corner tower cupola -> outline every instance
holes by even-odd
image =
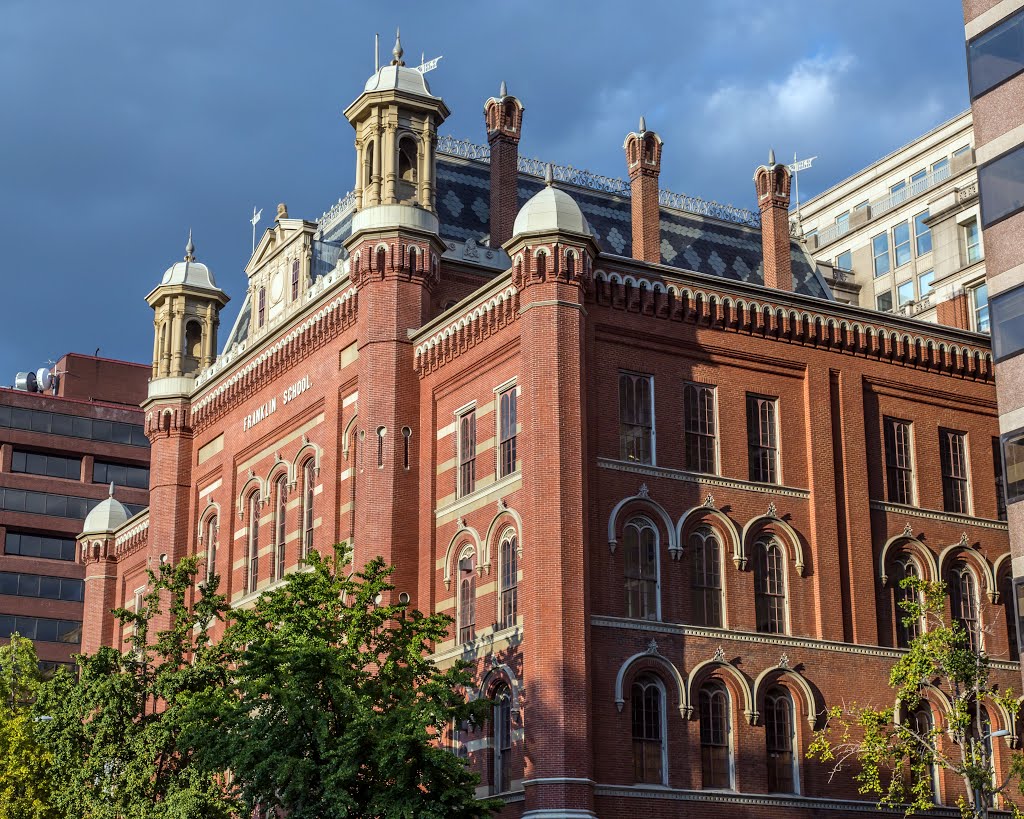
[[[195,248],[190,231],[183,261],[175,263],[165,271],[159,284],[146,298],[154,313],[154,347],[150,393],[153,394],[153,382],[162,381],[161,394],[167,394],[167,388],[176,393],[190,391],[195,376],[200,370],[212,364],[216,355],[219,312],[230,299],[217,285],[210,268],[196,260]],[[182,381],[173,383],[164,379],[178,379]]]
[[[368,224],[376,226],[386,219],[404,218],[394,210],[397,205],[421,211],[419,220],[406,213],[404,219],[432,226],[436,233],[435,188],[436,169],[435,152],[438,127],[450,113],[443,100],[432,94],[423,73],[405,65],[400,37],[396,36],[392,62],[378,69],[365,84],[363,93],[343,112],[356,131],[356,177],[354,189],[357,213],[353,222],[353,233]],[[372,208],[388,209],[372,216],[365,214]]]

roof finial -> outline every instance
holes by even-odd
[[[190,227],[188,241],[186,247],[185,261],[190,262],[195,261],[194,253],[195,247],[192,238],[192,231]]]
[[[639,133],[644,134],[647,130],[646,126],[645,117],[641,114],[639,122]]]
[[[545,184],[549,186],[553,185],[554,182],[553,167],[551,163],[548,163],[545,168]]]
[[[400,29],[396,28],[396,41],[393,50],[393,58],[392,65],[404,66],[405,64],[402,59],[404,52],[400,40]]]
[[[499,98],[503,98],[508,95],[506,83],[503,79],[500,85]]]
[[[769,154],[768,165],[772,166],[776,164],[774,149],[770,148]]]
[[[114,493],[114,482],[112,481],[109,486],[109,497],[113,499]]]

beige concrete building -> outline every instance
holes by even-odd
[[[983,243],[980,228],[972,114],[968,110],[792,210],[795,227],[807,239],[807,247],[839,300],[985,333],[989,327]]]

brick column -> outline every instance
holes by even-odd
[[[632,254],[635,259],[654,264],[661,263],[660,230],[659,177],[663,142],[657,134],[646,129],[645,119],[641,117],[638,131],[628,134],[624,144],[631,187]]]
[[[516,97],[509,95],[503,81],[498,97],[487,99],[484,110],[488,141],[491,150],[490,163],[490,247],[498,248],[511,238],[514,221],[518,210],[517,182],[518,178],[518,144],[521,137],[522,115],[525,108]]]
[[[768,287],[784,290],[793,290],[792,266],[789,221],[789,213],[791,174],[786,166],[775,162],[774,151],[770,151],[768,165],[761,165],[755,173],[754,180],[757,192],[761,221],[764,285]]]
[[[967,294],[961,290],[949,299],[939,302],[936,306],[936,321],[941,324],[967,330],[971,329],[969,300]]]

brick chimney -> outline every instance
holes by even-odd
[[[936,303],[936,319],[937,323],[966,330],[971,330],[969,296],[962,288],[958,288],[949,294],[948,298]]]
[[[655,264],[661,262],[660,238],[659,178],[663,141],[657,134],[646,129],[645,119],[641,117],[638,131],[629,134],[624,143],[631,186],[632,254],[635,259]]]
[[[763,276],[765,286],[783,290],[793,290],[793,282],[789,219],[791,174],[785,164],[777,164],[773,149],[769,154],[768,164],[760,166],[755,173],[754,178],[761,218],[763,265]]]
[[[518,151],[524,107],[517,98],[508,94],[506,84],[502,82],[498,96],[487,100],[484,110],[488,141],[490,148],[490,244],[491,248],[500,247],[511,237],[514,220],[518,210],[517,182],[518,178]]]

